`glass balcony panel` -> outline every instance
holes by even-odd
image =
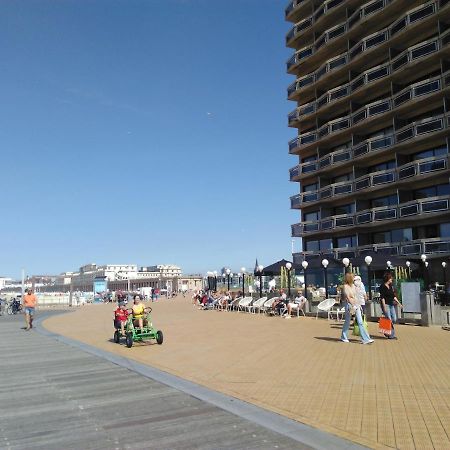
[[[325,126],[320,129],[318,133],[320,138],[321,138],[329,134],[330,131],[328,125]]]
[[[421,250],[421,245],[419,244],[409,244],[407,245],[402,245],[401,248],[401,254],[406,256],[407,255],[418,255],[422,253]]]
[[[319,80],[327,71],[327,66],[325,65],[319,69],[316,74],[316,80]]]
[[[348,217],[343,217],[335,218],[335,226],[337,227],[346,226],[350,226],[354,225],[354,219],[355,218],[351,217],[346,216]]]
[[[314,193],[309,193],[303,196],[303,202],[306,203],[319,200],[318,199],[318,193],[316,192],[312,192]]]
[[[434,81],[424,84],[415,88],[414,89],[414,94],[417,98],[419,96],[428,94],[432,92],[439,91],[440,89],[440,80],[434,80]]]
[[[358,45],[351,49],[350,54],[350,59],[354,59],[357,55],[363,52],[364,48],[364,44],[362,43],[358,44]]]
[[[436,212],[446,210],[448,209],[448,200],[435,200],[437,201],[423,202],[422,203],[422,212],[427,213],[432,212]]]
[[[321,191],[320,196],[321,199],[331,197],[332,193],[332,188],[328,188]]]
[[[445,242],[439,241],[441,242],[425,242],[425,253],[446,253],[450,252],[450,242]]]
[[[295,82],[293,83],[289,86],[287,90],[288,96],[289,97],[292,93],[296,91],[297,87],[297,83]]]
[[[440,0],[440,4],[439,2],[440,8],[442,8],[450,2],[450,0]]]
[[[288,122],[290,123],[296,120],[297,118],[297,111],[293,111],[295,112],[291,112],[288,116]]]
[[[443,129],[443,120],[441,119],[437,119],[439,120],[435,120],[419,125],[416,126],[416,131],[417,135],[424,134],[442,129]]]
[[[287,43],[293,38],[296,33],[296,27],[293,27],[286,36],[286,43]]]
[[[333,190],[335,195],[339,195],[346,194],[352,192],[352,185],[351,183],[349,184],[339,186],[335,186]]]
[[[349,94],[349,87],[347,86],[344,87],[334,91],[329,94],[330,100],[331,101],[338,99],[345,96]]]
[[[328,230],[333,228],[333,220],[325,220],[321,222],[321,230]]]
[[[411,51],[411,59],[413,60],[434,52],[438,50],[437,45],[438,45],[436,41],[430,43],[428,43]]]
[[[408,63],[408,55],[406,52],[405,54],[400,56],[394,60],[393,59],[392,66],[393,71],[395,71],[401,67]]]
[[[443,45],[447,45],[450,41],[450,35],[448,32],[446,35],[445,33],[442,39],[442,43]]]
[[[287,70],[289,70],[296,62],[296,56],[295,54],[288,60],[287,65]]]
[[[407,23],[407,21],[406,17],[404,17],[401,19],[392,26],[390,32],[391,30],[391,36],[393,36],[399,32],[406,27]]]
[[[372,151],[377,150],[381,148],[386,148],[392,145],[393,145],[393,137],[391,136],[386,136],[386,137],[371,141],[370,146]]]
[[[357,215],[357,219],[356,220],[357,224],[361,224],[371,222],[372,220],[372,213],[370,212],[366,212],[368,213],[365,213]]]
[[[386,76],[389,75],[389,68],[390,67],[386,66],[370,72],[367,75],[367,82],[371,82],[375,80]]]
[[[321,7],[315,12],[314,16],[314,20],[317,21],[325,12],[325,7],[323,6]]]
[[[394,98],[394,104],[396,107],[412,99],[412,94],[410,90],[401,94]]]
[[[303,231],[306,232],[312,232],[319,231],[319,222],[315,222],[317,223],[305,223],[303,227]]]
[[[384,102],[383,102],[374,106],[369,107],[368,110],[368,115],[371,116],[383,113],[390,110],[391,109],[391,105],[389,100]]]
[[[357,113],[353,116],[353,124],[356,124],[367,118],[367,110],[363,110]]]
[[[400,217],[415,215],[419,213],[419,206],[416,202],[416,204],[407,205],[407,206],[400,207]]]
[[[412,138],[414,135],[414,130],[412,125],[411,127],[402,131],[398,133],[396,133],[396,138],[397,142],[401,142],[408,139]]]
[[[290,180],[294,180],[293,179],[299,176],[300,172],[300,169],[297,165],[297,167],[290,170]]]
[[[316,104],[314,103],[312,103],[308,105],[301,109],[299,114],[304,115],[310,114],[314,112],[315,112],[316,108]]]
[[[355,182],[355,190],[359,190],[364,189],[370,187],[370,177],[367,177],[363,179]]]
[[[334,155],[333,156],[333,163],[336,163],[346,161],[351,159],[351,152],[349,151],[346,152],[338,153]]]
[[[325,94],[317,101],[317,107],[320,108],[324,106],[324,105],[328,103],[328,96],[329,95]]]
[[[313,172],[317,170],[317,163],[315,162],[313,163],[311,163],[302,165],[302,173],[308,173]]]
[[[346,24],[344,24],[335,29],[330,31],[328,34],[328,40],[334,39],[339,36],[340,36],[345,33],[347,28]]]
[[[368,153],[369,149],[369,145],[366,143],[365,143],[354,148],[353,151],[354,157],[357,157],[362,155]]]
[[[307,144],[314,142],[316,139],[315,133],[312,134],[304,136],[299,136],[300,144],[304,145]]]
[[[360,77],[356,79],[356,80],[351,83],[351,88],[352,92],[356,91],[359,88],[364,85],[364,76],[360,76]]]
[[[376,221],[380,220],[395,219],[397,215],[397,213],[396,209],[388,209],[384,210],[374,211],[374,220]]]
[[[296,2],[292,1],[288,4],[288,5],[285,10],[285,16],[287,17],[293,10],[295,6],[294,3]]]
[[[297,60],[299,61],[302,59],[304,59],[312,55],[313,54],[313,50],[311,46],[310,48],[305,49],[297,53]]]
[[[329,66],[329,70],[332,70],[341,66],[347,63],[347,56],[346,54],[342,56],[333,60],[334,61],[330,61]]]
[[[331,163],[331,158],[332,157],[328,156],[319,161],[319,167],[322,168],[329,166]]]
[[[296,34],[310,27],[311,27],[313,22],[312,17],[311,17],[309,18],[308,18],[299,23],[296,28]]]
[[[387,40],[388,36],[388,35],[387,31],[385,31],[380,34],[370,38],[365,41],[365,44],[366,50],[380,44],[381,43]]]
[[[445,159],[441,159],[441,160],[432,161],[419,164],[419,173],[421,174],[430,172],[438,170],[442,170],[446,168],[447,164]]]
[[[384,6],[384,1],[386,0],[379,0],[375,2],[374,2],[367,6],[363,8],[364,14],[366,16],[371,14],[383,8]]]
[[[395,177],[394,173],[383,173],[385,174],[374,175],[372,179],[372,184],[375,185],[383,184],[393,182],[395,179]]]
[[[380,253],[386,255],[394,255],[398,254],[398,247],[396,246],[390,246],[388,247],[378,247],[378,253]]]
[[[317,40],[314,46],[314,47],[316,51],[320,48],[326,43],[327,39],[327,37],[325,33],[324,35],[322,35],[320,39]]]
[[[293,149],[298,147],[298,139],[296,138],[292,140],[291,140],[288,145],[289,145],[289,150],[293,150]]]
[[[334,8],[344,2],[344,0],[332,0],[327,3],[327,11],[328,11],[333,8]]]
[[[340,121],[332,124],[331,127],[331,131],[333,132],[348,128],[350,125],[350,120],[348,119],[344,119]]]
[[[417,166],[413,165],[402,169],[400,169],[399,174],[399,180],[402,180],[416,175],[416,167]]]
[[[314,83],[314,75],[313,75],[306,77],[298,81],[298,88],[306,86],[311,84]]]
[[[356,23],[360,21],[363,15],[361,10],[360,10],[356,12],[349,18],[348,25],[349,29],[351,29]]]
[[[421,9],[409,14],[409,23],[413,23],[426,17],[434,13],[435,11],[435,4],[433,3],[428,5]]]
[[[291,236],[294,237],[301,237],[301,234],[302,228],[300,224],[293,224],[295,225],[291,225]]]

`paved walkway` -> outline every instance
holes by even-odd
[[[239,402],[164,373],[113,355],[105,355],[100,351],[55,335],[41,328],[27,332],[22,329],[23,316],[0,317],[0,346],[2,358],[0,369],[0,449],[171,449],[321,449],[336,448],[357,450],[357,447],[303,426],[276,414],[262,412],[259,408]],[[233,415],[215,404],[237,412]],[[305,440],[319,445],[304,445]],[[163,383],[153,381],[159,378]]]
[[[399,341],[388,341],[378,335],[375,324],[370,324],[375,343],[369,346],[359,345],[357,339],[346,345],[339,341],[340,325],[323,319],[303,318],[288,320],[248,314],[197,310],[186,297],[173,300],[165,300],[154,304],[154,323],[164,331],[165,341],[163,345],[138,345],[130,349],[112,342],[112,305],[90,305],[78,310],[73,314],[47,320],[44,324],[49,329],[97,347],[154,367],[218,391],[260,406],[301,422],[372,448],[431,449],[450,449],[450,333],[437,328],[397,326]]]

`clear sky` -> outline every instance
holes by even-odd
[[[284,47],[284,37],[290,26],[284,19],[285,0],[2,0],[0,4],[1,92],[0,118],[2,217],[0,224],[0,275],[18,277],[23,267],[29,275],[74,270],[85,263],[110,264],[135,263],[141,265],[164,263],[179,264],[185,273],[197,273],[229,266],[236,271],[242,265],[252,269],[256,257],[264,266],[291,254],[290,225],[298,221],[298,215],[290,210],[289,197],[296,193],[296,185],[289,182],[288,169],[297,163],[288,153],[287,141],[296,135],[287,126],[287,113],[296,106],[286,100],[286,88],[294,79],[285,73],[285,62],[292,52]]]

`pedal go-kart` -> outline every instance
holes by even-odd
[[[163,343],[163,332],[153,327],[151,316],[152,308],[147,306],[145,309],[143,323],[144,325],[142,330],[139,328],[137,319],[133,319],[131,312],[129,315],[125,327],[125,333],[126,347],[131,348],[134,342],[141,342],[153,339],[160,345]],[[114,335],[114,342],[119,343],[122,336],[121,330],[116,328]]]

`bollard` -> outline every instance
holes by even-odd
[[[421,319],[421,326],[431,326],[433,323],[435,313],[434,308],[434,294],[429,291],[424,291],[426,292],[421,292],[420,297]]]

